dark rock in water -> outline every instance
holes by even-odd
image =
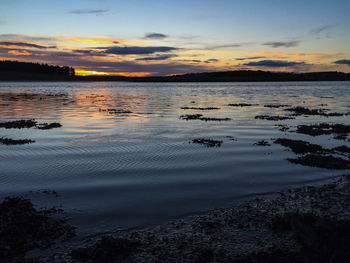
[[[232,120],[229,118],[224,118],[208,117],[203,117],[203,115],[201,114],[185,114],[187,115],[182,115],[181,114],[180,119],[187,120],[194,120],[209,121],[225,121]]]
[[[48,247],[57,239],[67,239],[72,237],[75,233],[74,228],[68,225],[64,221],[54,219],[47,216],[47,214],[51,214],[53,210],[36,210],[33,205],[29,200],[19,197],[12,197],[10,198],[6,198],[0,205],[0,258],[4,260],[8,260],[19,257],[23,257],[26,253],[26,252],[35,248],[43,249]]]
[[[344,146],[339,146],[332,149],[334,151],[345,153],[350,153],[350,148],[346,146],[342,145]]]
[[[325,114],[325,110],[323,109],[310,109],[300,106],[296,106],[298,107],[288,108],[283,110],[288,111],[294,112],[295,115],[320,115]]]
[[[346,140],[347,138],[347,134],[335,134],[333,138],[337,140]]]
[[[113,109],[115,108],[109,109],[101,109],[100,107],[99,112],[107,112],[111,114],[126,114],[133,113],[129,110],[119,109]]]
[[[205,145],[207,147],[220,147],[222,145],[223,141],[219,140],[206,139],[202,138],[197,138],[199,139],[193,139],[191,142],[193,143]]]
[[[283,132],[285,132],[289,130],[291,128],[286,125],[285,125],[280,124],[276,126],[280,127],[279,130]]]
[[[276,121],[281,120],[292,119],[296,119],[293,117],[287,116],[283,116],[275,115],[277,116],[263,115],[258,115],[254,117],[256,118],[254,119],[260,119],[269,120]]]
[[[33,143],[35,142],[34,140],[26,139],[21,139],[17,140],[8,138],[5,138],[1,137],[0,140],[0,144],[9,145],[20,145]]]
[[[187,120],[196,120],[200,119],[203,115],[201,114],[191,114],[193,115],[189,114],[185,114],[187,115],[182,115],[181,114],[180,119]]]
[[[286,111],[291,111],[295,113],[293,115],[297,116],[304,115],[317,115],[321,116],[330,117],[344,116],[344,113],[340,113],[334,112],[330,113],[326,113],[327,109],[309,109],[304,107],[298,106],[296,107],[284,109]]]
[[[261,146],[270,146],[270,143],[264,140],[261,140],[257,142],[252,145]]]
[[[63,126],[59,123],[53,122],[55,123],[49,123],[51,124],[46,123],[42,123],[37,125],[37,128],[41,130],[46,130],[56,128],[62,127]]]
[[[301,125],[297,126],[297,128],[296,132],[313,136],[326,135],[331,134],[335,134],[348,135],[350,132],[350,125],[337,124],[319,123],[321,124],[309,125]]]
[[[258,104],[243,103],[238,103],[240,104],[228,104],[228,106],[235,107],[246,107],[253,106],[257,106]]]
[[[103,237],[93,245],[89,247],[83,248],[74,249],[71,253],[72,258],[81,262],[92,262],[96,263],[119,262],[119,260],[124,260],[136,252],[137,252],[139,247],[140,247],[141,243],[137,241],[133,241],[123,238],[115,238],[110,236]]]
[[[288,107],[292,106],[290,105],[276,104],[268,104],[264,105],[264,107],[273,108]]]
[[[218,110],[221,108],[215,107],[181,107],[181,109],[186,110]]]
[[[295,159],[291,158],[286,159],[291,163],[300,164],[306,166],[307,166],[330,169],[337,170],[345,170],[350,169],[350,160],[334,157],[330,155],[322,156],[324,155],[313,154],[309,154]]]
[[[274,143],[282,145],[282,146],[290,148],[293,152],[297,154],[314,153],[328,153],[331,152],[327,149],[325,149],[321,146],[316,144],[312,144],[308,142],[300,140],[295,140],[283,138],[279,138],[274,141]]]
[[[0,123],[0,128],[13,129],[31,128],[36,126],[37,124],[37,122],[33,119],[29,119],[31,120],[21,120],[5,122]]]
[[[271,222],[271,227],[274,231],[281,232],[287,231],[292,232],[296,240],[300,243],[302,247],[300,250],[299,254],[304,257],[304,262],[348,262],[350,256],[350,252],[349,248],[350,244],[350,220],[338,220],[326,218],[322,218],[316,215],[309,213],[305,214],[293,213],[287,213],[273,218]]]
[[[228,118],[224,118],[208,117],[203,117],[199,118],[199,119],[206,122],[209,121],[228,121],[232,119]]]

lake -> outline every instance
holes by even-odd
[[[347,172],[298,165],[288,162],[286,158],[296,157],[294,153],[272,141],[277,138],[288,138],[304,140],[328,148],[350,144],[348,140],[335,140],[331,134],[314,137],[293,132],[297,125],[324,122],[350,124],[350,116],[297,116],[293,119],[274,121],[254,118],[258,115],[288,115],[287,107],[300,106],[344,113],[350,112],[350,82],[308,82],[242,83],[141,83],[119,82],[0,82],[0,122],[24,119],[34,119],[39,123],[59,122],[63,127],[45,130],[35,128],[15,129],[0,128],[0,137],[16,139],[31,139],[36,143],[21,145],[0,145],[0,196],[21,195],[31,199],[38,207],[59,206],[65,211],[70,223],[78,227],[78,232],[85,234],[133,228],[162,223],[171,219],[220,207],[227,207],[238,201],[254,196],[267,195],[305,184],[316,184]],[[195,141],[197,139],[211,139],[220,142],[218,147],[208,147]],[[188,114],[203,114],[199,119],[185,120],[182,116]],[[256,145],[259,140],[266,140],[270,145],[265,147]],[[287,125],[291,130],[283,130],[279,125]],[[252,105],[238,106],[228,106],[242,103]],[[45,190],[57,191],[57,196]],[[274,105],[277,107],[267,107],[263,105]]]

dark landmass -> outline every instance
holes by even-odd
[[[79,76],[75,75],[75,68],[64,66],[51,66],[46,64],[12,61],[0,61],[0,81],[119,81],[142,82],[257,82],[280,81],[350,81],[350,73],[336,72],[319,72],[303,73],[281,72],[276,72],[245,70],[241,70],[221,72],[215,72],[193,73],[180,75],[164,76],[136,77],[129,77],[114,75],[99,75]]]

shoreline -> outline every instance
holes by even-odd
[[[112,235],[94,235],[86,237],[77,237],[70,241],[59,243],[44,251],[32,251],[28,253],[25,261],[20,261],[13,259],[4,262],[35,262],[39,263],[50,262],[64,263],[73,262],[206,262],[326,262],[346,262],[349,256],[348,246],[350,242],[350,173],[336,178],[317,186],[305,186],[288,190],[276,196],[260,198],[253,198],[228,208],[222,208],[170,221],[165,224],[117,232]]]

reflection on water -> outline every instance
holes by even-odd
[[[68,213],[73,224],[79,225],[80,231],[99,231],[157,223],[185,214],[226,205],[242,197],[278,191],[302,183],[326,179],[340,173],[332,171],[290,164],[283,159],[294,155],[280,146],[272,143],[271,138],[284,137],[302,139],[328,147],[349,144],[345,141],[338,141],[329,136],[312,137],[288,132],[275,125],[282,124],[294,127],[299,124],[320,122],[349,123],[349,116],[332,117],[316,116],[300,116],[293,120],[271,121],[253,118],[257,115],[288,115],[283,107],[263,107],[278,104],[328,109],[333,112],[349,112],[350,82],[296,83],[171,83],[156,83],[86,82],[82,83],[64,82],[40,82],[20,83],[0,83],[0,121],[27,119],[35,119],[39,122],[60,122],[64,127],[51,130],[27,129],[0,129],[0,137],[33,139],[35,143],[28,145],[8,146],[0,145],[0,191],[1,197],[11,194],[23,194],[31,198],[39,205],[61,204]],[[206,118],[231,118],[227,121],[182,120],[178,117],[185,114],[201,114]],[[189,143],[198,138],[205,138],[204,142],[211,140],[222,141],[221,147],[205,147],[201,144]],[[61,193],[58,198],[44,197],[37,193],[38,189],[53,189]],[[253,144],[260,140],[270,141],[271,146],[260,147]],[[252,106],[232,107],[227,104],[253,104]]]

